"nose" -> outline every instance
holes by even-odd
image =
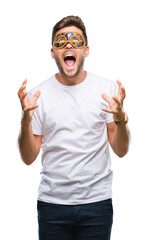
[[[67,42],[66,47],[65,45],[66,49],[70,49],[73,48],[73,47],[70,42]]]

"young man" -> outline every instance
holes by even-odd
[[[41,146],[43,151],[42,158],[42,179],[39,187],[38,204],[39,240],[58,240],[62,239],[67,240],[93,239],[106,240],[110,239],[113,215],[111,186],[112,182],[112,172],[110,168],[111,161],[109,151],[109,142],[114,152],[121,158],[127,153],[129,144],[129,133],[127,127],[127,115],[123,111],[123,103],[125,96],[125,90],[120,82],[117,80],[118,90],[113,82],[102,78],[88,72],[84,71],[84,60],[89,54],[89,47],[87,41],[86,29],[80,17],[68,16],[56,24],[53,29],[51,56],[55,59],[59,72],[35,88],[28,94],[26,90],[27,79],[24,81],[18,93],[21,103],[23,111],[23,115],[21,123],[21,130],[19,138],[19,146],[22,159],[28,165],[32,164],[38,156]]]

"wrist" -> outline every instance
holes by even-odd
[[[32,120],[32,116],[29,116],[31,115],[27,112],[23,112],[21,123],[22,126],[29,126],[30,125]]]
[[[126,113],[122,112],[118,114],[113,114],[113,118],[115,122],[120,122],[124,120],[125,118],[125,114]]]
[[[125,113],[121,113],[123,114],[119,116],[118,114],[118,116],[116,115],[113,116],[114,121],[116,125],[120,124],[119,125],[127,124],[128,122],[128,117],[126,112],[123,112]]]

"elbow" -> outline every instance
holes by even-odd
[[[22,161],[26,164],[25,165],[29,166],[34,162],[25,162],[24,160]]]
[[[28,166],[32,164],[36,159],[37,158],[37,154],[31,154],[27,152],[29,151],[24,151],[19,142],[19,150],[21,159],[24,164]]]
[[[123,158],[128,152],[128,148],[124,149],[122,149],[122,151],[116,153],[116,154],[119,158]]]
[[[25,165],[29,166],[34,162],[36,158],[30,158],[21,152],[20,153],[20,154],[22,161]]]
[[[25,164],[25,165],[29,166],[34,162],[36,158],[34,159],[31,158],[31,159],[23,157],[22,156],[22,160]]]
[[[120,153],[116,155],[120,158],[123,158],[126,154],[127,153]]]

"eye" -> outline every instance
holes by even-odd
[[[61,43],[64,42],[65,42],[65,38],[63,37],[59,37],[56,41]]]
[[[81,39],[79,37],[75,36],[70,39],[75,42],[81,41]]]

